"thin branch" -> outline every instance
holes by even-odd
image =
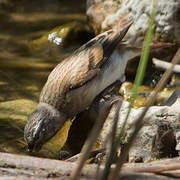
[[[170,68],[171,67],[171,63],[157,59],[158,58],[153,58],[152,61],[156,68],[159,68],[165,70]],[[173,69],[173,72],[180,73],[180,65],[176,64]]]
[[[107,150],[104,148],[100,148],[102,149],[98,149],[91,151],[88,158],[94,158],[97,154],[102,153],[103,153]],[[81,155],[82,157],[82,153],[78,153],[80,154],[77,154],[65,160],[67,162],[76,162],[80,157]]]
[[[180,170],[180,163],[176,163],[172,164],[168,164],[156,165],[149,167],[143,167],[139,168],[141,167],[137,168],[139,167],[135,168],[137,167],[131,169],[131,171],[145,173],[160,173],[170,171]]]

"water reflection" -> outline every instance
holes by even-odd
[[[38,38],[55,27],[74,20],[81,22],[85,22],[85,0],[80,3],[76,1],[68,1],[68,3],[63,0],[49,0],[27,1],[23,0],[19,1],[13,1],[9,0],[4,3],[0,2],[0,16],[1,20],[0,33],[0,151],[22,154],[26,154],[25,145],[23,139],[23,131],[28,115],[35,108],[39,95],[41,89],[46,80],[48,75],[55,65],[71,53],[73,49],[78,47],[80,45],[70,46],[65,49],[59,50],[55,53],[49,53],[45,52],[37,53],[30,52],[28,48],[28,43],[34,39]],[[39,154],[40,156],[53,157],[55,156],[51,150],[46,152],[46,149]],[[60,43],[60,39],[56,39],[56,43]]]

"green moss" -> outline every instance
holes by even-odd
[[[24,127],[26,123],[29,114],[34,110],[37,105],[37,103],[33,101],[26,99],[21,99],[17,100],[9,101],[1,103],[0,104],[0,151],[12,153],[23,154],[28,155],[26,154],[30,154],[27,151],[27,146],[24,140]],[[37,156],[52,158],[58,158],[59,150],[63,145],[62,143],[61,147],[58,142],[57,144],[58,137],[56,135],[56,141],[52,141],[52,140],[43,147],[41,151],[37,153],[33,153],[32,155]],[[63,134],[64,139],[63,143],[65,143],[70,125],[72,124],[70,123],[66,123],[66,125],[61,132],[61,133],[57,133],[62,137],[62,133]]]

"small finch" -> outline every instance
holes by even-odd
[[[109,30],[97,36],[79,48],[70,56],[57,65],[50,74],[41,92],[38,106],[30,115],[24,130],[24,136],[26,143],[27,141],[29,151],[38,150],[60,130],[65,122],[70,119],[73,119],[76,114],[84,110],[91,105],[96,96],[102,92],[106,88],[118,80],[121,80],[124,75],[125,68],[127,63],[127,59],[120,58],[114,50],[115,50],[119,43],[121,46],[121,41],[126,34],[133,21],[132,20],[114,29]]]

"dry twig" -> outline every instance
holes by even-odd
[[[156,58],[153,58],[152,61],[156,68],[158,68],[166,70],[170,68],[172,64],[168,62],[160,60]],[[173,72],[178,73],[180,73],[180,65],[176,64],[173,69]]]

